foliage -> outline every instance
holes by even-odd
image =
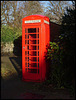
[[[47,58],[48,59],[52,60],[51,61],[51,67],[50,65],[51,69],[50,78],[49,76],[51,83],[52,83],[56,85],[57,83],[57,87],[60,88],[62,85],[62,79],[64,74],[63,63],[63,57],[64,59],[63,52],[64,52],[63,47],[59,45],[60,42],[57,43],[53,42],[48,43],[50,44],[50,48],[48,49]],[[62,71],[62,69],[63,69],[63,70]]]
[[[41,1],[1,1],[1,42],[11,42],[12,40],[12,42],[20,36],[21,36],[22,32],[22,18],[23,18],[29,15],[34,14],[42,14],[43,10],[41,5],[40,2]]]
[[[75,86],[71,85],[69,88],[69,90],[71,94],[71,96],[75,96]]]
[[[75,80],[75,66],[74,68],[75,60],[75,15],[76,17],[75,13],[75,9],[67,9],[67,15],[66,13],[64,17],[63,15],[61,30],[61,34],[57,40],[57,43],[53,42],[48,43],[50,44],[50,48],[48,49],[47,58],[48,59],[52,60],[51,61],[51,70],[49,79],[51,83],[55,84],[58,87],[63,87],[61,86],[68,87],[69,87],[73,85],[73,80]]]
[[[69,75],[69,78],[67,77],[70,81],[71,83],[72,79],[75,79],[75,21],[76,13],[75,15],[76,9],[67,9],[67,15],[66,13],[64,17],[63,15],[62,23],[61,32],[63,36],[63,38],[62,43],[66,43],[64,44],[65,52],[65,65],[66,65],[68,69],[68,73],[69,72],[67,76]],[[75,6],[75,2],[73,2],[73,6]]]
[[[8,42],[12,42],[22,34],[21,30],[14,28],[14,29],[11,27],[7,25],[2,25],[1,30],[1,42],[5,42],[3,43]]]
[[[14,40],[14,36],[13,31],[12,29],[8,28],[8,26],[3,25],[1,28],[1,42],[10,42]]]

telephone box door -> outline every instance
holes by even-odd
[[[22,70],[23,74],[23,79],[26,80],[41,80],[41,68],[40,65],[41,67],[41,63],[40,59],[41,55],[40,50],[41,52],[40,48],[41,50],[41,43],[40,45],[41,41],[41,27],[37,25],[34,26],[32,25],[29,26],[28,24],[27,26],[23,27],[23,31],[22,44],[22,48],[23,46],[22,50],[22,54],[23,58],[22,56],[23,70],[22,68],[23,72]]]

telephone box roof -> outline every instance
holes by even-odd
[[[27,19],[34,18],[32,17],[36,18],[34,17],[39,18],[45,18],[50,19],[46,16],[42,15],[35,14],[37,15],[32,15],[24,17],[22,20]]]

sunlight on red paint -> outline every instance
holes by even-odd
[[[32,15],[28,16],[22,19],[22,74],[23,78],[22,76],[23,81],[28,81],[41,82],[45,80],[46,76],[46,68],[49,66],[46,66],[45,56],[46,48],[46,47],[49,43],[50,39],[50,21],[48,17],[41,15]]]

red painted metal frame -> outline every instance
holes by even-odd
[[[50,39],[50,24],[47,24],[50,23],[49,18],[45,16],[39,15],[30,15],[32,16],[28,16],[22,19],[22,80],[25,81],[29,81],[40,82],[45,81],[47,75],[46,74],[47,67],[48,67],[46,63],[45,58],[46,47],[49,43]],[[30,20],[41,20],[41,22],[31,23],[25,23],[25,21],[29,21]],[[28,29],[30,29],[31,28],[36,28],[36,33],[28,33]],[[33,69],[37,69],[37,72],[36,73],[32,72],[34,73],[30,73],[28,70],[31,69],[30,71]],[[37,63],[37,66],[38,67],[33,67],[32,63],[35,64],[33,63]],[[36,46],[36,49],[34,50],[32,45],[34,45]],[[34,56],[34,52],[35,50],[37,53],[37,55]],[[37,62],[34,62],[34,57],[36,57]],[[24,35],[28,36],[29,34],[29,38],[28,39],[24,37],[26,36]],[[26,52],[29,51],[29,53],[25,54],[25,52]],[[36,34],[36,37],[34,38],[34,34]],[[48,23],[45,23],[44,20],[48,22]],[[33,44],[34,43],[34,39],[35,41],[37,43]],[[29,40],[29,42],[27,45],[27,41]],[[38,49],[38,45],[39,45],[39,51]],[[38,58],[39,56],[39,62],[38,62]],[[39,39],[39,44],[38,43],[38,39]],[[29,60],[26,59],[29,57]],[[25,30],[26,28],[26,32],[25,34]],[[39,34],[39,38],[38,37],[38,33]],[[26,39],[26,43],[25,45],[25,41]],[[39,53],[39,55],[38,55],[38,51]],[[38,63],[40,64],[38,66]],[[39,32],[38,30],[39,27]],[[29,46],[29,50],[28,48]],[[32,54],[33,56],[31,56]],[[31,65],[28,65],[29,64]],[[26,70],[27,69],[27,72]]]

